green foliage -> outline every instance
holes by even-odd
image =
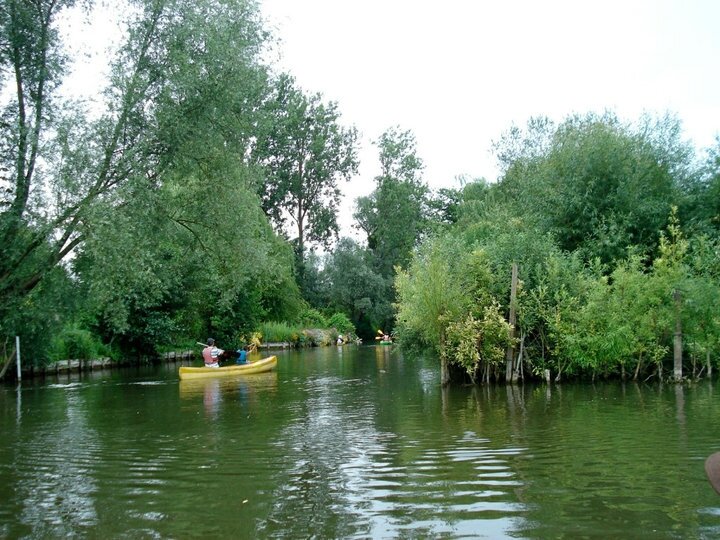
[[[317,310],[313,308],[308,308],[301,312],[298,318],[299,323],[307,328],[328,328],[328,322],[326,318]]]
[[[493,303],[484,307],[481,319],[476,319],[472,313],[467,314],[464,318],[450,322],[447,327],[447,339],[443,352],[451,361],[461,365],[475,381],[482,363],[487,375],[491,369],[499,366],[504,360],[506,348],[512,343],[510,326],[503,316],[497,303]]]
[[[334,251],[327,259],[322,278],[327,287],[328,309],[348,313],[359,335],[365,339],[374,339],[377,328],[390,328],[393,317],[391,302],[392,290],[390,281],[377,273],[373,267],[371,253],[352,239],[342,238]]]
[[[681,185],[683,196],[676,203],[679,208],[679,215],[685,225],[686,230],[693,234],[715,235],[720,229],[720,136],[717,136],[714,145],[706,151],[704,161],[698,170],[690,170]]]
[[[497,150],[506,162],[506,171],[498,189],[518,213],[530,214],[541,229],[555,234],[559,247],[568,251],[580,251],[586,260],[598,258],[604,263],[626,257],[631,246],[647,252],[657,245],[658,235],[683,182],[687,180],[692,155],[687,145],[681,140],[679,122],[670,116],[657,119],[644,118],[637,127],[621,123],[613,114],[573,116],[558,126],[548,122],[531,121],[525,133],[516,129],[498,144]]]
[[[336,215],[341,193],[337,181],[348,180],[357,170],[357,129],[345,128],[339,124],[340,113],[335,102],[324,103],[321,94],[308,95],[299,88],[293,78],[282,74],[272,84],[270,95],[264,102],[252,154],[253,158],[265,171],[265,179],[258,186],[263,208],[279,230],[284,230],[288,216],[293,221],[296,233],[294,237],[298,259],[302,264],[305,257],[305,244],[310,243],[326,245],[337,235],[338,228]]]
[[[58,361],[68,359],[81,359],[83,360],[96,359],[109,355],[109,349],[101,343],[93,333],[85,329],[74,327],[67,327],[50,341],[49,358],[52,361]]]
[[[280,343],[284,342],[289,343],[298,343],[302,334],[302,327],[292,326],[286,323],[269,321],[259,324],[257,331],[260,333],[262,342],[267,343]]]
[[[317,309],[321,309],[327,306],[329,302],[329,285],[327,282],[327,275],[323,267],[328,256],[321,257],[311,250],[306,255],[302,271],[298,276],[303,280],[300,286],[303,297],[309,305]]]
[[[20,67],[12,54],[0,55],[4,74],[19,68],[23,78],[5,116],[15,121],[0,123],[7,146],[1,154],[17,183],[3,194],[0,228],[5,254],[0,267],[0,325],[7,331],[20,324],[28,341],[45,322],[14,317],[23,300],[50,293],[52,272],[73,251],[72,269],[81,306],[68,315],[127,353],[151,354],[168,344],[185,340],[190,335],[232,340],[266,318],[295,319],[303,303],[293,275],[293,250],[272,232],[255,190],[264,180],[246,159],[257,136],[260,109],[268,94],[268,73],[261,59],[266,36],[256,3],[237,0],[138,2],[128,26],[127,38],[112,63],[112,74],[107,92],[107,111],[91,114],[72,104],[53,110],[53,92],[65,74],[59,55],[61,34],[54,29],[60,11],[73,2],[46,3],[28,19],[2,18],[3,36],[15,35],[22,24],[25,37],[46,35],[50,40],[35,39]],[[33,133],[29,146],[12,146],[28,128]],[[50,164],[38,175],[32,167],[38,163]],[[32,127],[15,122],[33,118]]]
[[[392,278],[396,266],[405,267],[409,261],[412,250],[426,228],[428,197],[428,190],[421,180],[423,165],[421,160],[417,157],[415,139],[411,132],[392,128],[382,134],[377,144],[380,152],[381,174],[375,178],[376,188],[371,195],[358,199],[355,217],[359,228],[366,232],[368,247],[373,255],[372,261],[377,272],[387,278]]]
[[[416,254],[407,270],[400,270],[395,282],[398,295],[398,311],[397,316],[399,335],[411,335],[418,336],[424,344],[439,352],[443,351],[447,324],[464,311],[468,298],[461,285],[461,280],[457,279],[456,265],[462,251],[462,245],[450,236],[434,238],[425,243]]]
[[[337,332],[331,330],[315,328],[309,329],[302,326],[292,325],[282,322],[265,322],[260,324],[257,332],[262,343],[288,343],[295,347],[314,346],[325,346],[334,344],[337,337]]]
[[[500,367],[508,354],[521,363],[524,376],[542,376],[548,369],[556,381],[568,377],[622,377],[663,379],[673,360],[673,335],[681,326],[686,366],[689,358],[694,376],[717,363],[719,330],[716,306],[720,298],[717,242],[704,234],[687,239],[673,202],[683,197],[681,188],[699,177],[688,170],[687,148],[678,140],[675,121],[667,118],[636,133],[609,116],[572,119],[557,128],[548,122],[530,122],[527,138],[517,129],[502,144],[505,174],[498,185],[489,185],[482,180],[464,185],[457,220],[443,235],[428,240],[416,251],[408,269],[397,276],[399,337],[405,347],[408,340],[438,349],[441,360],[461,365],[475,380],[501,379],[505,371]],[[514,341],[500,323],[510,311],[510,267],[517,262],[521,270],[516,302],[517,322]],[[487,328],[495,328],[494,339],[486,340]],[[708,230],[694,223],[691,230]]]
[[[336,313],[331,316],[327,319],[327,324],[329,328],[335,328],[339,333],[347,335],[350,334],[355,334],[356,330],[354,325],[345,313]]]

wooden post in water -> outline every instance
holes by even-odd
[[[450,377],[448,361],[444,352],[442,352],[440,356],[441,366],[441,372],[440,383],[442,387],[447,386],[450,382]],[[441,351],[445,350],[445,336],[444,331],[441,331],[440,341],[441,347]]]
[[[516,303],[518,272],[518,267],[517,263],[512,263],[511,284],[511,288],[509,310],[509,319],[508,321],[512,328],[510,336],[513,341],[515,337],[516,315]],[[514,369],[515,351],[514,345],[509,345],[506,351],[506,373],[505,378],[507,383],[513,382],[517,382],[517,370]]]
[[[17,373],[17,377],[19,383],[21,380],[21,362],[20,345],[20,341],[19,336],[16,336],[16,353]]]
[[[710,380],[712,377],[712,366],[709,348],[706,352],[706,362],[708,377]]]
[[[674,376],[675,380],[680,381],[683,375],[682,368],[682,334],[681,311],[681,295],[680,291],[676,289],[673,293],[673,298],[675,303],[676,313],[676,320],[674,338]]]

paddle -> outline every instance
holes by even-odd
[[[716,492],[720,495],[720,452],[716,452],[708,457],[705,463],[705,470],[710,483]]]

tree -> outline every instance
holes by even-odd
[[[338,233],[337,210],[341,194],[338,181],[350,179],[357,171],[357,129],[345,128],[339,124],[340,115],[336,102],[323,103],[321,94],[306,95],[290,76],[282,75],[275,81],[272,92],[263,108],[264,117],[259,126],[257,138],[253,151],[253,159],[265,169],[266,179],[259,187],[263,208],[278,230],[284,231],[288,217],[295,225],[294,241],[299,264],[304,262],[306,243],[327,245]]]
[[[679,203],[679,214],[687,225],[687,230],[699,233],[716,234],[720,227],[720,136],[718,136],[713,147],[708,149],[705,162],[696,175],[689,175],[688,181],[683,184],[683,197]]]
[[[540,227],[555,234],[561,248],[570,251],[581,250],[587,261],[598,257],[605,263],[627,256],[631,246],[648,252],[657,246],[658,233],[663,227],[673,201],[677,199],[679,187],[689,173],[691,154],[690,148],[680,137],[680,123],[670,115],[659,119],[643,118],[637,127],[620,122],[614,115],[607,113],[600,116],[591,114],[571,117],[558,126],[548,122],[531,121],[525,134],[517,131],[506,137],[495,149],[505,164],[505,173],[499,186],[500,190],[516,207],[518,213],[531,213]]]
[[[59,113],[54,107],[54,91],[60,83],[65,60],[61,53],[56,21],[62,12],[73,5],[74,1],[60,1],[54,2],[9,0],[0,12],[0,81],[8,98],[0,124],[1,195],[0,202],[0,242],[3,246],[3,256],[0,260],[0,318],[10,312],[10,306],[36,287],[44,275],[70,252],[77,242],[73,236],[75,226],[64,213],[48,216],[41,209],[42,191],[37,184],[43,183],[43,149],[48,142],[48,125]],[[5,74],[11,74],[12,82],[5,79]],[[58,241],[53,235],[59,230]]]
[[[441,384],[445,385],[450,382],[449,364],[454,360],[446,348],[448,323],[457,320],[465,313],[469,300],[453,267],[459,258],[454,256],[464,252],[463,245],[450,237],[429,239],[414,256],[407,270],[401,270],[395,281],[398,297],[398,308],[397,317],[400,339],[404,342],[418,340],[440,354],[441,374]]]
[[[389,300],[391,296],[390,283],[373,269],[370,252],[349,238],[342,238],[333,253],[328,257],[322,277],[327,284],[328,304],[329,309],[345,312],[349,315],[359,335],[365,338],[374,338],[378,328],[387,328],[392,321],[392,308]]]
[[[73,2],[26,1],[11,1],[1,13],[2,33],[0,59],[4,72],[13,74],[13,93],[4,112],[2,154],[4,171],[0,236],[4,241],[4,256],[0,264],[0,319],[7,328],[20,310],[16,306],[37,292],[54,268],[66,265],[69,254],[75,253],[73,276],[87,294],[87,307],[106,336],[126,340],[133,347],[141,348],[153,338],[170,336],[173,328],[236,328],[243,315],[248,326],[259,314],[295,309],[282,298],[295,299],[289,260],[268,225],[253,187],[259,182],[246,161],[268,79],[260,55],[266,35],[261,26],[256,3],[244,0],[216,1],[164,0],[135,2],[130,12],[125,42],[112,63],[112,73],[106,93],[106,111],[93,115],[78,106],[54,107],[53,91],[64,75],[56,27],[57,15]],[[241,307],[256,306],[251,313]]]
[[[149,187],[144,177],[129,179],[118,191],[118,197],[95,206],[95,224],[78,258],[78,273],[90,283],[89,298],[95,303],[97,326],[105,338],[121,343],[126,350],[149,351],[156,342],[167,342],[182,334],[212,335],[227,342],[238,342],[241,334],[250,332],[264,317],[290,318],[300,307],[299,293],[292,277],[292,255],[271,230],[254,189],[259,177],[245,159],[258,120],[257,111],[265,93],[266,72],[257,55],[263,37],[250,4],[207,2],[190,6],[167,32],[165,44],[151,60],[167,74],[154,99],[153,113],[147,127],[158,155],[149,155],[142,163],[155,178]]]
[[[402,131],[398,128],[392,128],[383,133],[376,143],[380,153],[381,174],[375,178],[376,188],[372,194],[358,199],[355,217],[358,228],[364,231],[367,236],[368,247],[373,254],[375,267],[380,274],[390,279],[394,276],[394,266],[405,267],[408,263],[413,249],[426,229],[428,188],[421,181],[423,166],[422,160],[416,155],[416,143],[414,135],[409,131]]]

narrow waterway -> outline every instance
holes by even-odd
[[[495,538],[720,538],[720,499],[704,476],[703,459],[720,448],[720,388],[709,382],[686,386],[607,383],[440,389],[438,367],[432,359],[403,358],[393,347],[351,347],[280,352],[277,372],[238,378],[180,382],[174,364],[24,381],[21,387],[0,386],[0,538]]]

